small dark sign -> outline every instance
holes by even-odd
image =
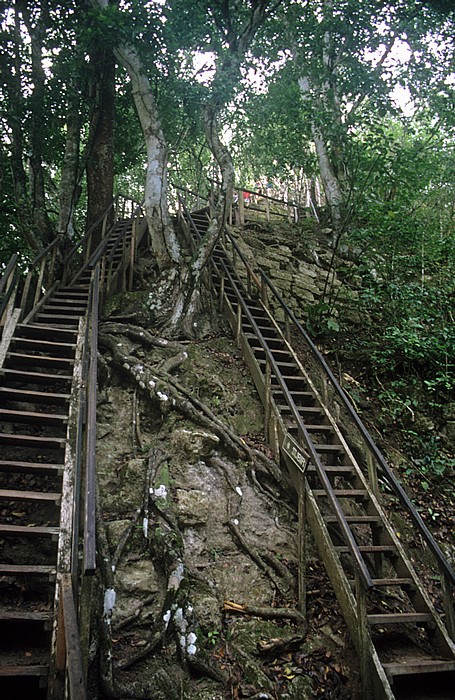
[[[287,433],[284,438],[282,445],[282,449],[285,453],[296,465],[302,473],[305,473],[307,467],[309,463],[309,458],[303,450],[293,438]]]

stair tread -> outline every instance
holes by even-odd
[[[367,491],[363,489],[333,489],[333,492],[336,497],[365,496],[369,495]],[[322,496],[326,495],[326,491],[323,489],[313,489],[312,491],[313,495],[318,496]]]
[[[393,545],[358,545],[358,550],[362,553],[372,553],[391,552],[396,551],[396,547]],[[335,546],[335,550],[340,553],[347,553],[351,551],[349,547],[342,545],[340,546]]]
[[[56,492],[21,491],[5,489],[0,489],[0,498],[7,500],[25,500],[40,501],[55,502],[61,500],[61,494]]]
[[[401,662],[384,662],[382,665],[388,676],[409,675],[424,673],[435,673],[440,672],[455,671],[455,660],[443,659],[428,659],[417,657],[414,659],[406,659]]]
[[[376,614],[368,614],[367,619],[370,624],[393,624],[419,622],[429,622],[434,620],[430,613],[412,612],[402,612],[404,613]]]
[[[31,574],[38,575],[45,575],[54,576],[56,573],[56,567],[49,565],[39,565],[7,564],[0,563],[0,574],[5,575]]]
[[[23,422],[19,419],[24,419],[24,422],[30,421],[43,422],[67,422],[67,415],[48,413],[16,410],[0,408],[0,421],[3,417],[6,420],[11,419],[11,422]]]
[[[372,579],[373,586],[378,587],[396,586],[400,586],[413,585],[414,583],[413,578],[407,578],[401,577],[403,578],[380,578]]]
[[[46,346],[51,348],[60,349],[72,349],[76,348],[76,343],[71,343],[52,341],[40,339],[23,338],[23,337],[13,337],[15,344],[19,343],[28,345],[29,344],[33,344],[33,347],[36,348],[42,346]]]
[[[57,444],[58,446],[62,447],[66,444],[66,439],[62,438],[42,436],[36,436],[6,433],[0,432],[0,441],[4,441],[16,444],[21,443],[33,445],[38,444],[44,446],[48,445],[48,446]]]
[[[29,611],[7,610],[0,610],[0,620],[5,621],[9,620],[24,621],[34,621],[39,622],[44,621],[48,621],[52,619],[53,615],[51,611]]]
[[[16,332],[19,331],[23,332],[30,331],[33,336],[44,331],[48,331],[52,333],[58,332],[56,333],[63,335],[71,335],[74,339],[77,334],[76,330],[65,328],[57,329],[52,325],[47,326],[45,323],[39,323],[31,322],[28,324],[19,324],[16,328]]]
[[[24,526],[18,525],[1,524],[0,522],[0,533],[20,534],[33,535],[47,535],[51,536],[59,534],[59,528],[54,526],[46,526],[28,525]]]
[[[0,372],[8,375],[15,378],[23,377],[25,382],[28,378],[32,384],[34,380],[38,380],[38,383],[48,381],[55,381],[56,379],[59,381],[72,381],[72,375],[56,374],[50,374],[46,373],[36,372],[6,368],[2,368]]]
[[[0,394],[11,395],[11,400],[16,401],[20,401],[32,403],[37,402],[42,403],[65,402],[69,401],[71,395],[68,393],[44,392],[37,391],[26,389],[21,389],[10,387],[0,387]]]
[[[0,460],[0,471],[3,470],[7,471],[11,470],[28,471],[37,471],[41,470],[46,471],[63,471],[64,465],[60,463],[41,463],[10,460]]]
[[[50,668],[46,665],[42,665],[32,664],[28,665],[24,664],[25,665],[0,665],[0,676],[4,677],[37,676],[47,676]]]
[[[30,361],[30,365],[37,361],[47,361],[51,362],[67,364],[74,364],[74,360],[72,358],[51,356],[47,355],[37,354],[31,354],[12,351],[7,353],[7,357],[12,358],[18,358]]]
[[[371,515],[346,515],[345,520],[349,523],[357,524],[370,523],[381,523],[383,519],[379,516]],[[328,516],[324,518],[326,523],[338,522],[337,516]]]

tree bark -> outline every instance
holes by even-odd
[[[81,121],[80,114],[80,102],[77,89],[74,85],[70,85],[68,99],[68,111],[66,123],[67,128],[65,148],[65,152],[62,169],[59,199],[59,213],[58,232],[72,238],[74,234],[73,216],[75,207],[78,199],[78,185],[79,163]]]
[[[127,72],[131,80],[133,97],[145,139],[147,154],[147,167],[144,205],[149,229],[151,237],[152,249],[156,257],[159,270],[162,271],[181,263],[181,254],[180,245],[176,237],[168,209],[167,196],[168,191],[167,172],[167,151],[166,144],[151,86],[136,50],[130,45],[123,44],[115,48],[115,55]]]
[[[42,63],[42,42],[44,33],[46,29],[42,10],[37,21],[34,25],[26,2],[20,2],[18,5],[31,40],[31,73],[33,88],[30,99],[31,119],[29,172],[31,213],[34,226],[41,240],[45,245],[52,239],[52,231],[46,207],[43,161],[43,137],[45,86],[45,74]]]
[[[113,202],[114,174],[114,136],[115,114],[115,60],[112,50],[104,46],[96,46],[90,53],[90,60],[93,66],[94,80],[92,87],[92,98],[95,104],[91,125],[92,134],[88,136],[93,145],[86,166],[88,197],[88,205],[86,225],[88,229],[97,223]],[[91,251],[96,248],[102,238],[102,224],[100,223],[93,232],[91,242]],[[110,220],[113,221],[113,212]]]

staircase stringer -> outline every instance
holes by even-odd
[[[305,479],[306,516],[320,556],[338,601],[358,655],[361,659],[363,655],[370,660],[371,667],[366,675],[374,686],[370,689],[375,700],[396,700],[369,633],[367,639],[368,648],[365,650],[365,639],[361,633],[361,624],[357,612],[357,603],[348,579],[337,554],[334,550],[331,538],[319,508],[307,480]]]
[[[65,653],[64,628],[62,612],[61,587],[63,577],[69,574],[78,576],[73,566],[73,546],[74,536],[79,526],[75,495],[77,487],[77,459],[78,419],[81,408],[81,393],[83,385],[83,350],[87,317],[81,317],[78,330],[72,383],[69,402],[67,432],[65,448],[59,532],[57,553],[56,580],[54,604],[54,614],[48,686],[48,700],[61,697],[63,693],[63,674],[65,670]]]

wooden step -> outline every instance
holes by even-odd
[[[42,623],[43,622],[49,622],[52,620],[53,616],[52,612],[48,611],[28,611],[10,610],[0,609],[0,621],[25,621]]]
[[[380,578],[372,579],[373,587],[386,587],[401,586],[405,587],[410,586],[416,586],[412,578],[406,578],[402,577],[400,578]]]
[[[392,545],[358,545],[358,549],[361,553],[366,554],[370,553],[375,554],[388,553],[392,553],[396,552],[396,548]],[[335,550],[339,553],[348,553],[352,550],[346,546],[334,546]]]
[[[26,526],[3,524],[0,523],[0,534],[22,535],[29,536],[45,536],[54,537],[59,535],[59,527],[41,526]]]
[[[366,499],[370,496],[367,491],[362,489],[333,489],[333,492],[336,498],[347,498],[362,499]],[[323,497],[327,495],[324,489],[313,489],[312,494],[316,497]]]
[[[356,516],[349,515],[345,515],[345,519],[347,523],[354,524],[379,524],[383,522],[380,516],[370,515],[354,515]],[[324,518],[326,523],[334,523],[339,521],[335,516],[328,516]]]
[[[59,426],[66,425],[67,421],[67,415],[53,414],[38,412],[22,411],[7,409],[0,409],[0,422],[5,422],[17,424],[53,425]]]
[[[39,404],[67,404],[72,396],[68,393],[58,393],[52,392],[34,391],[26,389],[9,387],[0,387],[0,402],[6,401]]]
[[[29,491],[21,491],[4,489],[0,489],[0,499],[19,501],[38,501],[59,504],[61,497],[60,493]]]
[[[19,324],[16,327],[16,335],[20,333],[19,337],[24,337],[42,339],[50,339],[54,341],[58,339],[62,342],[74,342],[77,334],[76,330],[65,328],[57,328],[53,325],[47,325],[43,323],[38,323],[32,322],[28,324]]]
[[[18,575],[27,575],[46,576],[53,579],[56,575],[56,567],[48,565],[39,565],[7,564],[0,563],[0,575],[9,575],[13,576]]]
[[[340,444],[314,444],[315,451],[319,453],[334,454],[340,454],[344,452],[344,446]]]
[[[40,384],[52,385],[54,382],[71,384],[72,380],[72,376],[68,374],[51,374],[43,372],[36,372],[6,368],[2,368],[0,371],[0,376],[3,375],[7,380],[27,385]]]
[[[338,465],[326,465],[322,464],[325,473],[329,476],[343,476],[344,478],[348,478],[351,476],[357,476],[356,472],[353,466]],[[315,466],[310,464],[307,469],[307,476],[318,474]]]
[[[308,415],[322,414],[323,412],[322,408],[318,406],[300,406],[296,403],[297,408],[299,413],[304,417]],[[290,406],[281,404],[276,406],[281,414],[287,414],[292,413]],[[313,398],[313,394],[310,392],[300,392],[312,398]],[[294,391],[290,393],[294,398]]]
[[[0,677],[47,677],[49,672],[49,667],[45,665],[0,665]]]
[[[18,337],[14,337],[12,343],[15,349],[21,347],[32,350],[36,352],[44,352],[48,355],[54,352],[56,357],[73,357],[75,352],[76,344],[74,343],[62,343],[47,340]]]
[[[1,433],[0,431],[0,445],[8,445],[22,447],[36,447],[40,449],[61,449],[65,447],[66,442],[65,438],[61,438],[41,436],[36,436]]]
[[[73,301],[71,301],[66,304],[62,305],[59,301],[51,299],[49,304],[44,305],[42,308],[43,313],[47,314],[58,315],[72,315],[83,316],[86,312],[86,306],[75,306]]]
[[[382,665],[388,677],[391,678],[395,676],[434,673],[445,673],[455,671],[455,660],[439,659],[425,659],[420,657],[410,660],[405,660],[401,662],[387,662]]]
[[[420,624],[423,623],[429,623],[434,622],[432,615],[430,613],[408,612],[403,613],[379,614],[368,614],[367,616],[368,622],[372,625],[388,625],[416,623]]]
[[[71,327],[75,329],[78,327],[78,316],[65,315],[47,314],[41,314],[41,313],[36,316],[36,320],[41,320],[45,323],[48,328],[58,328],[62,326]]]
[[[63,464],[51,463],[41,463],[10,460],[0,460],[0,471],[9,472],[17,472],[46,474],[59,473],[63,472],[64,466]]]
[[[46,369],[55,369],[55,371],[64,370],[71,371],[74,364],[74,360],[69,358],[64,358],[51,356],[26,354],[15,352],[7,352],[6,358],[13,367],[23,366],[28,367],[42,367]]]

